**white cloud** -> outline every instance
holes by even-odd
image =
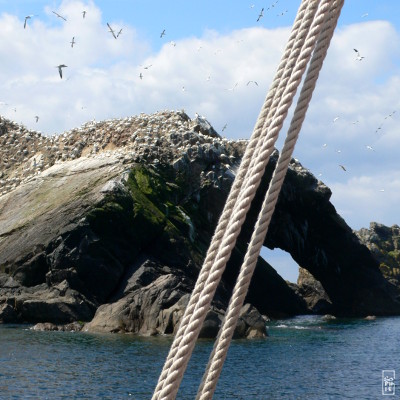
[[[227,123],[224,135],[233,138],[249,137],[277,67],[290,32],[289,28],[267,29],[259,27],[243,29],[224,34],[211,30],[205,31],[202,36],[176,40],[174,45],[167,41],[160,51],[151,51],[149,41],[139,35],[135,28],[121,21],[107,21],[93,2],[64,0],[56,11],[67,18],[67,22],[58,19],[50,8],[28,21],[27,29],[23,29],[23,20],[8,14],[0,14],[0,55],[2,62],[0,73],[0,88],[1,94],[0,113],[29,127],[49,134],[73,128],[93,118],[98,120],[166,109],[184,109],[192,116],[197,112],[207,117],[219,133]],[[365,221],[383,219],[388,223],[398,223],[395,202],[399,199],[390,191],[398,188],[392,175],[398,172],[397,153],[400,143],[398,132],[400,108],[399,34],[389,22],[371,21],[344,27],[336,31],[295,151],[295,156],[334,190],[333,203],[348,216],[351,226],[365,225]],[[369,180],[376,177],[385,183],[385,192],[379,192],[379,186],[371,190]],[[116,41],[108,31],[106,21],[116,30],[124,29]],[[356,203],[369,196],[374,207],[359,207]],[[55,66],[61,63],[67,64],[62,81]],[[356,62],[354,47],[366,58]],[[73,49],[69,43],[74,35],[76,43]],[[340,169],[339,164],[346,165],[346,173]],[[85,9],[87,13],[84,20],[81,11]],[[40,116],[39,122],[35,123],[35,114]],[[398,112],[385,119],[394,109]],[[372,146],[375,151],[367,150],[366,145]],[[392,176],[391,180],[385,181],[385,176]]]
[[[368,176],[360,176],[352,178],[343,183],[337,183],[331,186],[333,194],[332,201],[335,205],[338,212],[347,222],[354,221],[351,228],[358,229],[362,227],[369,227],[369,223],[373,221],[382,223],[390,226],[394,224],[399,224],[398,214],[397,210],[400,203],[400,181],[399,170],[395,171],[385,171],[385,173],[372,174]]]

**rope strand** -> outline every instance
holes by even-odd
[[[267,136],[255,163],[252,175],[246,185],[245,190],[241,192],[233,212],[233,217],[229,222],[219,250],[192,316],[181,340],[179,348],[173,360],[173,367],[164,383],[160,398],[174,398],[193,349],[203,322],[228,259],[234,246],[252,199],[260,182],[273,147],[301,80],[315,43],[316,37],[319,33],[328,6],[324,2],[324,6],[319,9],[308,33],[297,63],[286,87]],[[317,4],[318,0],[312,3]]]
[[[282,152],[280,156],[268,190],[257,222],[236,284],[222,325],[201,384],[198,391],[197,400],[211,399],[215,389],[236,325],[257,261],[259,254],[267,233],[269,225],[279,194],[293,151],[298,136],[320,71],[343,5],[344,0],[338,0],[333,4],[331,9],[327,15],[326,24],[314,52],[297,105]]]
[[[158,399],[162,387],[167,376],[173,360],[184,332],[188,324],[206,280],[216,255],[235,204],[249,167],[254,161],[254,152],[258,143],[263,137],[263,128],[270,107],[276,97],[276,93],[280,85],[281,79],[287,75],[287,70],[295,61],[291,55],[295,43],[298,38],[307,9],[310,3],[310,0],[303,0],[298,11],[289,40],[277,71],[276,76],[265,100],[252,135],[247,147],[236,177],[222,213],[199,276],[190,300],[180,324],[163,369],[153,396],[153,400]]]
[[[293,28],[275,78],[265,100],[223,211],[219,221],[194,289],[161,373],[152,400],[170,400],[175,398],[186,367],[219,282],[235,244],[272,152],[282,126],[312,54],[314,52],[285,143],[284,148],[280,156],[251,239],[228,309],[198,392],[198,399],[211,399],[216,385],[251,278],[279,193],[312,93],[343,4],[343,0],[313,0],[303,0],[299,8]],[[334,14],[336,8],[340,10]]]

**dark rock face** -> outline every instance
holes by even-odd
[[[390,282],[400,288],[400,228],[397,224],[390,227],[371,221],[369,229],[363,228],[355,232],[365,246],[366,245],[374,257],[379,263],[380,270],[383,274]]]
[[[305,301],[309,310],[317,314],[332,314],[333,310],[332,303],[329,297],[325,291],[321,283],[314,278],[312,274],[305,269],[300,267],[299,270],[299,276],[297,282],[297,292]]]
[[[366,315],[399,314],[399,293],[396,287],[389,283],[381,274],[378,264],[367,247],[363,245],[353,231],[337,213],[334,207],[329,200],[331,194],[330,190],[297,162],[293,161],[292,168],[288,171],[276,211],[273,217],[266,242],[267,246],[271,248],[278,247],[290,253],[293,259],[303,268],[309,271],[314,278],[320,282],[332,304],[332,313],[339,315]]]
[[[183,113],[162,112],[151,116],[141,116],[89,125],[52,139],[43,138],[5,124],[1,134],[6,144],[11,137],[31,152],[38,151],[46,162],[39,173],[23,177],[23,159],[7,165],[0,203],[0,321],[65,324],[74,321],[88,321],[84,330],[115,332],[132,332],[146,335],[174,333],[182,316],[245,148],[246,141],[230,141],[221,138],[202,117],[191,120]],[[316,286],[307,279],[295,291],[263,259],[259,259],[236,332],[237,337],[257,337],[266,335],[263,315],[279,317],[309,312],[322,312],[321,304],[332,307],[330,312],[343,315],[398,314],[400,310],[397,293],[382,275],[374,258],[336,212],[329,200],[331,191],[294,161],[287,176],[265,244],[271,248],[279,247],[289,252],[295,260],[318,280],[326,295],[326,303],[309,301],[305,288]],[[274,153],[227,267],[201,334],[204,338],[214,336],[219,326],[250,237],[259,208],[277,158]],[[10,148],[6,157],[17,159]]]
[[[133,266],[122,281],[116,293],[110,302],[99,307],[93,320],[84,326],[84,331],[101,332],[130,332],[139,333],[144,335],[171,334],[175,333],[187,305],[194,282],[181,271],[173,271],[169,268],[151,260],[146,256],[141,258],[145,260],[139,267]],[[243,307],[236,333],[238,337],[266,337],[265,321],[254,307],[248,304]],[[223,318],[223,303],[215,301],[206,318],[199,336],[206,339],[216,337]]]

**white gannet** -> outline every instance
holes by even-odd
[[[264,15],[263,16],[264,8],[262,8],[259,15],[257,19],[257,22],[259,22],[259,21]]]
[[[384,117],[384,119],[386,119],[393,116],[394,113],[396,113],[396,110],[393,111],[389,114]]]
[[[112,33],[113,36],[116,40],[117,38],[117,36],[116,36],[114,31],[111,27],[107,21],[107,25],[109,29],[109,32]]]
[[[54,11],[52,11],[56,16],[64,20],[65,21],[67,21],[65,17],[61,16],[61,15]]]
[[[35,15],[29,15],[25,17],[24,24],[24,30],[26,28],[27,22],[28,19],[32,19],[30,18],[34,16]]]
[[[355,60],[360,61],[364,59],[365,57],[360,55],[359,51],[358,50],[354,48],[353,50],[357,53],[357,56]]]
[[[238,86],[238,82],[236,82],[234,86],[231,88],[225,89],[229,91],[234,91],[237,86]]]
[[[60,77],[62,80],[62,68],[68,67],[66,65],[62,64],[59,65],[55,67],[58,68]]]

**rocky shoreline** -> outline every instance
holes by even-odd
[[[183,313],[247,143],[221,138],[204,118],[191,119],[183,112],[164,111],[153,114],[87,124],[56,137],[45,137],[4,119],[0,120],[1,165],[0,174],[0,323],[39,323],[38,327],[56,329],[70,323],[77,329],[99,332],[130,332],[144,335],[173,334]],[[399,285],[385,277],[375,256],[336,212],[330,201],[331,190],[293,159],[265,243],[270,248],[278,247],[288,252],[304,271],[296,286],[286,283],[267,262],[260,257],[236,332],[236,337],[262,337],[266,335],[265,319],[313,312],[356,316],[400,314]],[[201,337],[214,337],[220,324],[264,194],[277,158],[274,152],[226,270],[203,329]]]

